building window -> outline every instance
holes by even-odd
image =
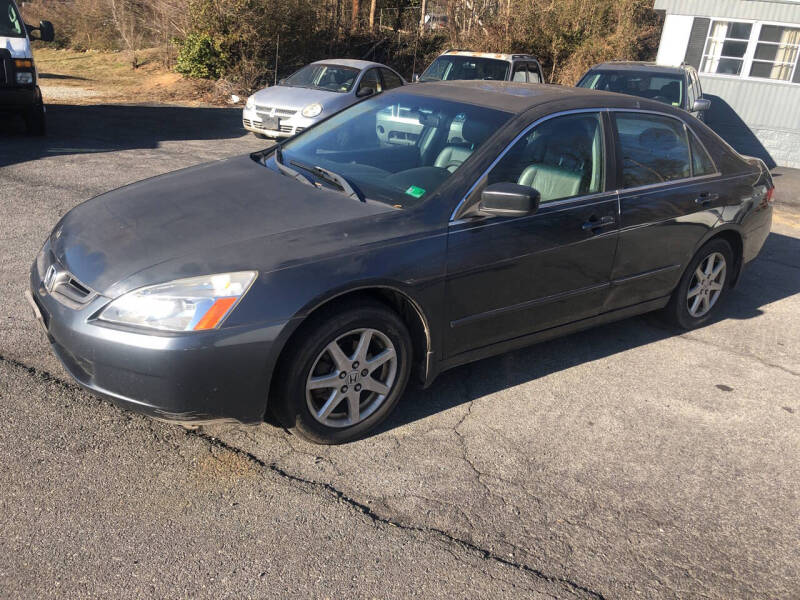
[[[741,75],[753,24],[727,21],[712,21],[704,52],[704,60],[701,68],[702,72],[732,75]]]
[[[715,20],[711,23],[707,37],[700,69],[702,73],[786,81],[792,81],[798,65],[798,57],[800,53],[800,28],[768,24],[720,20]]]
[[[794,68],[796,67],[798,56],[798,49],[800,45],[800,29],[773,25],[762,25],[749,74],[754,77],[791,81]]]

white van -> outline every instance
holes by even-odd
[[[33,60],[31,45],[31,38],[49,42],[55,38],[52,24],[48,21],[41,21],[38,27],[30,26],[25,24],[14,0],[0,0],[0,119],[5,115],[21,115],[25,120],[28,133],[35,135],[45,135],[45,110],[40,89],[37,84],[37,74]]]

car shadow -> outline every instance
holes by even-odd
[[[777,166],[775,161],[754,133],[731,106],[721,97],[714,95],[704,94],[704,97],[711,101],[711,106],[704,116],[704,122],[737,151],[742,154],[759,158],[763,160],[770,170]]]
[[[481,397],[520,385],[574,367],[659,341],[683,333],[668,325],[653,313],[598,327],[452,369],[440,375],[430,388],[423,390],[411,386],[393,414],[374,434],[384,432],[459,406]],[[800,239],[773,233],[768,238],[758,258],[747,265],[737,286],[729,295],[713,323],[729,319],[746,320],[763,314],[762,307],[800,292]]]
[[[241,108],[188,107],[171,105],[70,105],[48,104],[47,109],[47,135],[43,137],[27,136],[22,118],[0,116],[0,167],[54,155],[94,153],[124,150],[157,148],[162,142],[188,140],[213,140],[237,138],[246,134],[241,122]]]

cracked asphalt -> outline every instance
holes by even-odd
[[[24,137],[21,125],[0,124],[0,530],[0,595],[4,597],[279,597],[342,598],[453,597],[498,598],[794,598],[800,585],[800,212],[788,206],[800,197],[800,189],[776,179],[778,204],[773,231],[760,257],[750,266],[716,322],[692,333],[676,333],[651,316],[632,319],[448,371],[429,390],[411,390],[378,435],[341,447],[314,447],[272,426],[214,425],[191,432],[126,412],[75,387],[49,350],[23,299],[29,266],[52,225],[72,206],[98,193],[157,173],[260,148],[264,142],[243,134],[237,110],[138,106],[50,106],[50,134],[42,140]]]

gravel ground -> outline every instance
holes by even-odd
[[[0,442],[5,450],[0,470],[0,589],[7,597],[104,596],[287,597],[501,597],[794,598],[800,585],[800,463],[800,222],[795,212],[779,212],[762,255],[751,265],[717,321],[701,330],[677,335],[651,316],[632,319],[445,372],[428,391],[411,390],[381,433],[342,447],[313,447],[268,424],[255,427],[219,425],[191,433],[124,412],[75,388],[54,358],[22,300],[29,265],[48,231],[64,212],[89,196],[157,173],[258,148],[264,144],[240,130],[238,111],[154,106],[52,107],[48,138],[24,138],[20,124],[0,126],[0,253]]]

